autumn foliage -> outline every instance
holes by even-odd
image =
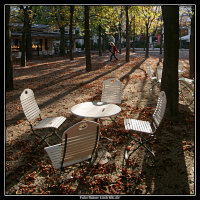
[[[179,118],[175,121],[169,121],[165,117],[158,132],[157,140],[152,143],[156,156],[157,163],[152,163],[144,149],[138,150],[127,160],[123,161],[125,147],[129,152],[135,148],[135,144],[131,143],[126,146],[129,141],[128,132],[124,130],[124,118],[138,118],[142,120],[150,120],[155,109],[158,92],[151,96],[149,93],[150,82],[145,71],[145,59],[141,56],[135,56],[131,55],[129,64],[124,61],[124,54],[119,56],[119,61],[108,63],[106,55],[98,57],[95,53],[92,57],[92,71],[86,73],[85,66],[85,58],[80,56],[71,61],[66,58],[53,58],[30,61],[26,67],[20,68],[17,64],[13,66],[15,91],[6,93],[6,137],[5,168],[6,194],[41,194],[45,195],[54,194],[66,195],[71,194],[124,195],[131,194],[161,194],[174,193],[187,194],[192,192],[192,187],[186,180],[189,176],[192,180],[191,174],[187,174],[193,163],[194,151],[194,143],[193,139],[194,129],[194,113],[190,111],[181,109]],[[113,142],[106,140],[100,140],[98,150],[100,152],[105,150],[110,152],[111,156],[108,163],[102,164],[97,160],[95,166],[88,166],[87,162],[82,165],[76,165],[65,169],[67,173],[62,173],[58,170],[53,169],[50,160],[44,151],[45,144],[41,145],[36,151],[35,146],[39,141],[32,133],[23,113],[19,100],[20,93],[26,88],[33,89],[39,106],[44,117],[51,116],[64,116],[67,118],[66,123],[61,131],[60,136],[65,128],[70,126],[83,119],[76,117],[71,114],[70,109],[75,104],[87,101],[99,101],[101,96],[102,86],[102,81],[111,77],[115,77],[121,80],[123,84],[123,98],[121,106],[122,110],[119,114],[115,123],[111,123],[105,120],[100,120],[101,126],[101,136],[111,138]],[[154,70],[159,58],[149,58],[148,60],[151,64]],[[59,142],[52,138],[50,142],[55,144]],[[176,178],[173,182],[173,174],[176,173]],[[133,132],[133,137],[138,136]],[[174,186],[179,184],[178,188]]]

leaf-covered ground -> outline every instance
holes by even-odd
[[[152,144],[156,157],[156,163],[152,162],[146,151],[142,148],[133,153],[126,162],[123,159],[125,147],[131,151],[136,147],[134,143],[128,144],[129,140],[128,133],[124,128],[123,122],[125,118],[133,118],[137,119],[150,120],[156,105],[159,91],[156,86],[151,94],[149,90],[151,83],[146,72],[146,62],[149,62],[154,71],[159,61],[158,57],[152,53],[149,59],[144,60],[144,54],[140,53],[131,53],[130,62],[125,63],[125,53],[123,52],[119,57],[118,61],[108,62],[108,53],[104,54],[101,57],[94,53],[92,56],[92,65],[93,69],[90,73],[85,71],[85,56],[79,53],[72,62],[67,58],[55,57],[57,58],[47,58],[33,59],[26,67],[22,68],[16,63],[13,68],[15,89],[10,92],[6,92],[6,97],[5,160],[5,194],[23,194],[35,195],[40,194],[79,195],[83,194],[114,195],[137,195],[139,194],[172,195],[176,194],[180,195],[195,194],[195,131],[194,127],[195,119],[194,107],[188,107],[180,102],[179,107],[180,112],[176,120],[171,121],[165,116],[160,127],[157,132],[157,138]],[[42,117],[59,116],[65,116],[67,119],[60,129],[60,136],[65,129],[83,119],[74,116],[70,111],[71,107],[76,104],[87,101],[100,101],[102,86],[102,82],[111,77],[115,77],[121,80],[123,84],[123,100],[121,106],[122,110],[117,118],[116,123],[111,123],[106,119],[101,121],[101,135],[113,139],[113,143],[108,140],[100,140],[98,150],[98,157],[93,167],[89,168],[85,165],[66,168],[66,174],[53,169],[49,158],[44,150],[45,144],[41,145],[34,153],[35,146],[39,141],[32,133],[29,125],[23,113],[19,98],[22,91],[26,88],[31,88],[34,92],[38,104],[41,110]],[[188,77],[189,59],[184,57],[180,59],[184,62],[185,75],[183,76]],[[61,143],[56,137],[49,138],[49,143],[54,144]],[[38,131],[39,134],[47,134],[49,130]],[[108,151],[111,155],[106,157]],[[107,163],[103,162],[108,159]]]

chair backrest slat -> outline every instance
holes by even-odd
[[[146,64],[147,75],[148,74],[150,78],[152,78],[152,74],[151,67],[148,61]]]
[[[161,91],[159,96],[158,99],[157,105],[153,115],[153,119],[154,121],[156,126],[158,127],[162,120],[165,112],[166,106],[167,101],[165,92],[163,91]]]
[[[194,79],[184,78],[186,77],[182,77],[178,79],[186,82],[189,84],[194,84]]]
[[[25,115],[29,122],[30,121],[34,119],[39,116],[40,112],[40,110],[36,101],[34,95],[33,91],[30,89],[25,89],[22,93],[20,97],[21,104]]]
[[[99,124],[95,122],[91,121],[82,121],[67,129],[63,134],[62,139],[62,143],[44,148],[51,160],[52,164],[55,169],[59,169],[62,167],[70,166],[71,165],[87,160],[91,158],[97,146],[99,137]],[[64,161],[63,163],[61,162]]]
[[[183,62],[179,62],[178,65],[178,70],[180,71],[184,71],[183,64]]]
[[[45,147],[44,149],[47,153],[51,161],[54,168],[56,169],[60,169],[61,167],[61,161],[60,163],[61,157],[60,158],[61,154],[62,147],[61,149],[61,144],[56,144],[58,145],[48,146],[50,147]]]
[[[120,104],[121,104],[122,92],[122,85],[121,81],[114,78],[109,78],[111,79],[108,79],[103,82],[103,86],[102,93],[101,102],[111,103]]]
[[[162,76],[162,68],[159,64],[156,69],[156,72],[157,80],[161,80]]]
[[[72,163],[76,163],[91,158],[94,150],[98,141],[99,133],[99,124],[95,122],[91,121],[84,121],[76,124],[68,129],[63,133],[62,139],[62,143],[61,162],[62,162],[64,155],[64,158],[63,167],[68,166]],[[67,138],[67,142],[66,146],[64,145]],[[66,149],[63,148],[67,147],[66,148]],[[65,156],[64,154],[65,151]]]

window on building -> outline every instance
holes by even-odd
[[[20,40],[18,39],[12,39],[11,41],[11,45],[12,51],[18,51],[20,48]]]
[[[32,42],[32,50],[35,51],[36,51],[38,46],[39,46],[39,51],[43,50],[42,49],[42,40],[40,39],[33,39]]]

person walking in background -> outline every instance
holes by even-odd
[[[108,44],[108,48],[109,52],[113,53],[112,52],[112,46],[110,41]]]
[[[112,46],[110,41],[108,44],[108,49],[111,54],[110,53],[108,61],[110,61],[110,58],[112,54]]]
[[[114,56],[117,61],[119,59],[115,56],[116,52],[120,53],[119,52],[117,48],[113,42],[110,43],[112,47],[111,49],[111,53],[112,53],[110,57],[110,61],[112,61],[112,57]]]

